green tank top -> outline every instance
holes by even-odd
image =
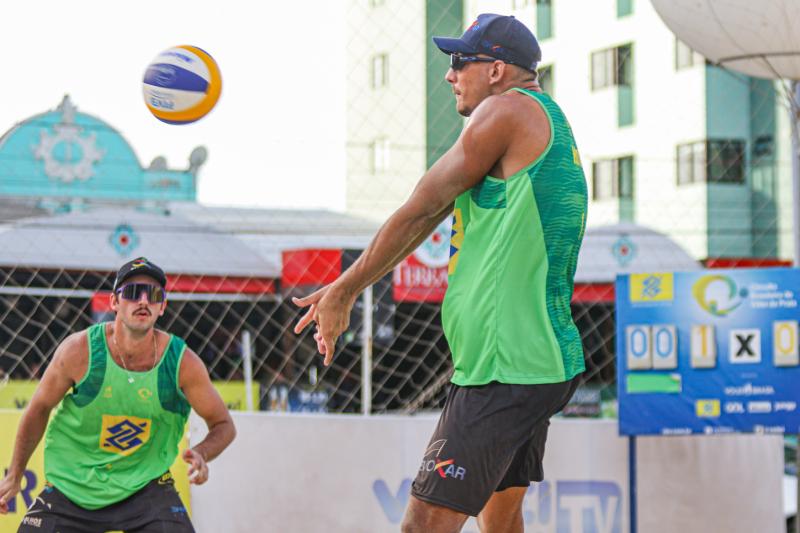
[[[78,505],[89,510],[107,506],[127,498],[167,471],[175,460],[191,407],[178,386],[179,368],[186,346],[182,339],[172,335],[160,360],[154,368],[146,372],[127,372],[115,363],[109,353],[104,324],[97,324],[88,328],[89,362],[86,374],[62,400],[48,426],[45,441],[44,458],[46,479]]]
[[[505,180],[486,176],[480,183],[457,198],[454,207],[448,286],[442,309],[442,324],[452,353],[454,368],[453,383],[464,386],[485,384],[494,381],[513,384],[536,384],[568,381],[585,369],[580,335],[572,319],[570,305],[578,254],[584,232],[588,198],[586,182],[573,134],[562,111],[548,95],[515,88],[537,101],[550,120],[551,138],[546,150],[531,164]]]

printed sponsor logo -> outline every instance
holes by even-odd
[[[463,216],[460,208],[455,208],[453,214],[451,229],[450,250],[450,257],[448,263],[448,274],[451,275],[455,272],[459,257],[459,252],[463,244],[464,236],[464,229]]]
[[[692,295],[700,307],[705,311],[715,316],[720,317],[726,316],[739,307],[747,296],[748,292],[745,288],[739,289],[733,279],[727,276],[721,275],[706,275],[700,277],[694,284],[692,288]]]
[[[772,406],[771,402],[767,401],[752,401],[747,403],[747,409],[748,413],[760,414],[765,413],[772,413]]]
[[[736,431],[734,428],[726,426],[708,426],[704,428],[704,433],[708,435],[717,434],[735,433]]]
[[[692,432],[691,428],[684,427],[682,428],[662,428],[661,433],[663,435],[690,435]]]
[[[553,481],[546,480],[532,485],[528,488],[522,506],[523,520],[527,530],[536,531],[580,532],[585,533],[622,533],[623,522],[622,507],[623,495],[621,487],[617,483],[610,481],[587,480]],[[409,499],[412,480],[403,479],[394,495],[383,479],[378,479],[372,485],[373,491],[388,521],[393,524],[400,524]]]
[[[774,412],[794,412],[797,407],[797,403],[793,401],[775,401],[774,404]]]
[[[630,291],[629,298],[632,303],[663,302],[669,302],[673,300],[674,288],[674,281],[672,273],[650,273],[646,274],[630,274]]]
[[[142,401],[147,401],[151,398],[153,394],[152,391],[146,388],[140,388],[137,392],[137,393]]]
[[[448,439],[440,439],[430,444],[423,458],[420,468],[420,472],[427,472],[436,471],[440,477],[445,478],[451,477],[455,479],[464,480],[466,473],[466,469],[455,464],[455,459],[446,459],[439,457]]]
[[[136,417],[117,416],[103,415],[100,439],[100,448],[105,451],[127,456],[135,452],[145,443],[149,440],[151,425],[150,420]]]
[[[22,521],[22,524],[37,528],[41,528],[42,524],[42,518],[37,517],[25,516]]]
[[[716,399],[709,399],[707,400],[698,400],[695,402],[696,416],[703,418],[715,418],[720,416],[721,409],[720,408],[720,401]]]
[[[725,395],[732,396],[741,396],[764,395],[775,395],[775,389],[770,385],[758,386],[751,383],[747,383],[740,386],[725,386],[724,391]]]
[[[725,402],[724,407],[724,412],[727,414],[741,414],[745,413],[745,408],[743,402]]]
[[[773,426],[753,425],[753,432],[759,434],[785,434],[786,430],[785,426]]]

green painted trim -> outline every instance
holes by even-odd
[[[459,36],[463,32],[464,14],[463,0],[425,0],[425,84],[426,88],[425,111],[425,150],[426,168],[430,168],[457,140],[463,127],[463,118],[456,112],[452,91],[449,84],[444,78],[449,66],[449,57],[437,48],[432,39],[433,36]]]
[[[682,383],[680,374],[663,374],[645,373],[641,374],[633,373],[629,373],[626,377],[626,389],[628,394],[645,393],[656,393],[677,394],[682,391]]]
[[[545,1],[536,0],[536,37],[540,40],[548,39],[553,37],[553,11],[552,0],[543,0]]]

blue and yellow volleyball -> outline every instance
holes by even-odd
[[[143,79],[143,96],[148,109],[157,119],[170,124],[186,124],[194,122],[204,117],[215,107],[221,93],[222,79],[218,65],[208,53],[198,47],[187,45],[179,45],[161,52],[148,66]]]

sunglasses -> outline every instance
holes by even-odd
[[[145,283],[132,283],[121,286],[116,292],[123,299],[131,301],[139,301],[142,294],[146,294],[148,302],[152,304],[162,303],[166,297],[166,292],[161,286]]]
[[[476,62],[493,62],[498,60],[494,58],[490,58],[474,56],[463,56],[455,54],[450,54],[450,68],[455,71],[461,70],[467,63]]]

